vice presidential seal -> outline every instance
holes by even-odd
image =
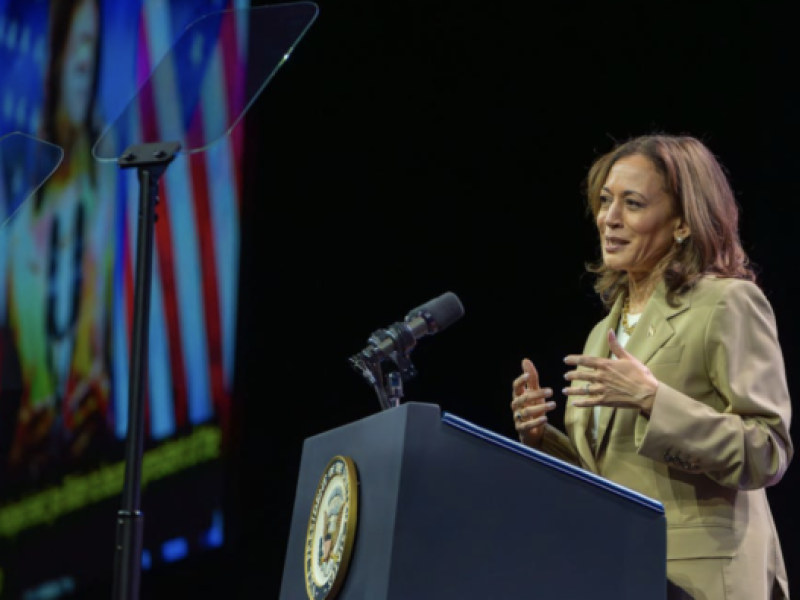
[[[338,592],[345,578],[354,540],[357,521],[357,474],[355,465],[349,457],[335,456],[327,465],[317,488],[309,520],[305,549],[305,577],[307,593],[310,600],[332,600]]]

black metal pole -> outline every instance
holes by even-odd
[[[176,142],[165,144],[145,144],[128,149],[119,161],[122,168],[138,167],[139,188],[139,214],[135,268],[133,336],[130,359],[128,420],[125,453],[125,476],[121,507],[117,514],[113,598],[117,600],[138,600],[141,569],[144,516],[140,509],[141,473],[144,431],[144,403],[147,378],[152,262],[158,186],[158,180],[180,147]]]

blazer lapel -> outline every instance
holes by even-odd
[[[666,300],[666,286],[662,280],[657,286],[647,304],[643,313],[625,347],[628,352],[645,364],[649,362],[655,354],[674,334],[674,329],[668,320],[688,309],[690,305],[690,298],[688,294],[680,298],[680,304],[676,307],[670,306]],[[600,420],[598,424],[598,437],[596,449],[600,448],[608,430],[615,409],[610,407],[603,407],[600,411]],[[616,320],[611,321],[605,328],[605,334],[610,327],[615,327],[619,320],[618,315]],[[609,350],[606,342],[605,351],[605,356],[609,356]],[[615,305],[620,304],[619,300]]]
[[[658,284],[645,309],[639,321],[633,334],[626,345],[626,350],[646,365],[655,354],[674,334],[674,329],[669,321],[675,316],[683,312],[689,308],[691,302],[690,293],[678,299],[680,303],[677,307],[670,306],[666,300],[666,287],[663,281]]]
[[[595,330],[593,335],[588,339],[584,351],[585,355],[597,357],[607,357],[609,353],[607,334],[609,329],[614,328],[619,320],[624,297],[620,296],[615,302],[608,315]],[[592,470],[598,472],[590,442],[592,433],[588,430],[593,410],[589,408],[575,408],[570,406],[571,409],[577,411],[574,427],[575,431],[574,437],[579,453]],[[604,407],[601,411],[601,419],[599,426],[607,427],[612,410]],[[603,433],[598,428],[598,445]],[[602,413],[608,413],[608,418]],[[584,381],[578,384],[583,385]],[[579,370],[584,368],[579,366]]]

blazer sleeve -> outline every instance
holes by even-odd
[[[547,424],[545,430],[542,440],[541,451],[545,453],[580,467],[581,465],[578,453],[568,436],[550,424]]]
[[[703,473],[723,486],[746,490],[771,486],[780,481],[793,455],[793,448],[789,435],[791,408],[782,353],[779,345],[773,309],[757,285],[744,281],[735,281],[725,288],[712,311],[703,337],[707,372],[712,384],[728,406],[721,412],[661,383],[657,392],[652,412],[639,448],[639,454],[667,463],[672,467],[694,473]]]

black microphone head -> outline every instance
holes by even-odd
[[[419,317],[423,318],[428,325],[429,333],[435,333],[444,329],[450,326],[464,315],[464,308],[459,298],[453,292],[447,292],[438,297],[409,312],[405,319],[407,321]]]

